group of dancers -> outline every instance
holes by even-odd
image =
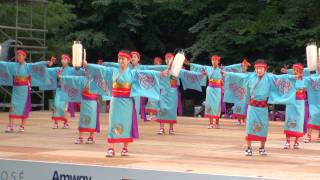
[[[220,65],[221,57],[216,55],[212,56],[210,66],[191,63],[185,59],[184,66],[177,77],[171,74],[170,70],[175,55],[171,53],[165,53],[165,65],[162,65],[162,57],[154,57],[154,65],[140,65],[141,54],[136,51],[121,50],[118,54],[118,62],[107,62],[99,61],[95,64],[91,64],[84,61],[82,68],[75,68],[70,66],[71,57],[67,54],[61,55],[61,67],[51,67],[55,62],[56,58],[52,57],[49,61],[42,61],[35,63],[26,63],[27,52],[23,50],[17,50],[16,62],[0,61],[0,85],[13,87],[12,92],[11,106],[9,114],[9,122],[5,132],[14,133],[14,122],[19,122],[18,132],[25,132],[25,123],[31,109],[31,101],[30,90],[33,85],[43,90],[55,90],[54,106],[52,115],[53,129],[59,129],[59,122],[63,123],[63,128],[69,128],[68,119],[68,112],[74,103],[80,103],[80,116],[78,126],[78,135],[75,144],[94,144],[94,134],[100,132],[100,106],[102,101],[110,101],[109,120],[107,138],[107,157],[115,157],[115,143],[122,143],[121,156],[129,156],[128,146],[134,139],[139,137],[138,122],[139,116],[148,113],[149,120],[154,118],[159,124],[159,135],[166,134],[165,123],[169,126],[168,135],[175,135],[174,126],[177,122],[177,113],[179,98],[178,86],[182,85],[184,89],[202,90],[202,86],[206,86],[205,117],[209,119],[208,129],[220,128],[221,106],[223,100],[229,103],[233,103],[233,114],[235,118],[246,123],[246,136],[247,148],[244,152],[246,156],[253,156],[252,141],[260,142],[259,155],[267,155],[265,144],[267,140],[269,121],[268,104],[282,104],[286,105],[284,132],[286,138],[284,149],[299,149],[299,139],[305,135],[304,142],[310,143],[312,130],[320,130],[320,88],[320,65],[315,73],[311,72],[301,64],[293,64],[292,69],[282,68],[283,75],[277,75],[267,72],[268,66],[265,60],[261,59],[256,60],[254,64],[254,72],[247,72],[251,65],[246,58],[241,63],[225,66]],[[295,141],[291,147],[292,137]],[[320,132],[318,140],[320,142]],[[87,139],[84,134],[88,134]]]

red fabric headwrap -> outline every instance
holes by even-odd
[[[293,69],[303,70],[304,68],[304,66],[302,64],[298,63],[297,64],[293,64]]]
[[[131,55],[130,54],[125,52],[120,51],[119,50],[118,57],[124,57],[128,59],[129,60],[131,60]]]
[[[62,59],[67,59],[69,62],[71,60],[70,56],[67,54],[63,54],[62,57]]]
[[[267,68],[267,64],[265,63],[257,63],[253,66],[256,68],[257,67],[262,67]]]
[[[221,57],[216,55],[213,55],[211,58],[211,60],[217,61],[216,60],[220,61]]]
[[[170,53],[166,53],[165,55],[165,59],[168,59],[174,57],[174,54]]]
[[[131,54],[131,56],[136,55],[138,58],[139,60],[140,58],[141,57],[139,52],[135,51],[132,51]]]
[[[22,50],[17,50],[17,54],[18,54],[22,55],[26,57],[27,55],[26,51]]]

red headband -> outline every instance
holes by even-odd
[[[137,59],[140,59],[140,53],[136,51],[132,51],[131,54],[131,56],[135,55],[139,58]]]
[[[125,52],[119,51],[118,56],[119,57],[124,57],[128,59],[126,60],[131,60],[131,55],[130,54]]]
[[[257,63],[253,66],[256,68],[257,67],[262,67],[267,68],[267,64],[265,63]]]
[[[155,57],[154,59],[154,63],[157,62],[158,62],[162,63],[162,59],[159,57]]]
[[[63,59],[65,59],[69,61],[71,60],[70,56],[68,54],[64,54],[60,57]]]
[[[221,57],[216,55],[213,55],[211,58],[211,60],[217,61],[216,60],[220,61]]]
[[[293,69],[303,70],[304,68],[305,67],[301,64],[299,63],[297,64],[293,64]]]
[[[17,50],[17,54],[18,54],[22,55],[26,57],[27,55],[26,51],[22,50]]]
[[[165,59],[168,59],[174,57],[174,54],[170,53],[166,53],[165,55]]]

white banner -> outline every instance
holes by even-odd
[[[200,180],[219,179],[223,180],[236,179],[257,179],[251,177],[230,176],[218,175],[201,174],[191,173],[175,172],[161,171],[147,170],[137,169],[119,168],[113,167],[81,165],[71,164],[50,163],[46,162],[26,161],[10,160],[0,159],[0,180],[151,180],[149,179],[156,180],[195,180],[193,179]],[[263,178],[256,178],[261,179]]]

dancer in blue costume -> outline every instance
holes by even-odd
[[[130,66],[131,64],[130,69],[133,70],[141,70],[143,69],[141,65],[140,67],[140,62],[141,56],[139,52],[135,51],[131,51],[131,54],[130,52],[132,59],[131,57]],[[141,105],[141,98],[143,97],[133,97],[134,99],[136,111],[137,116],[138,120],[140,116],[139,115],[141,111],[142,113],[141,108],[145,109],[144,108],[144,105]]]
[[[146,106],[145,110],[148,114],[147,120],[149,121],[153,120],[155,114],[155,116],[156,116],[159,110],[159,102],[158,100],[154,100],[149,98]],[[154,65],[161,65],[162,63],[162,59],[159,57],[155,57],[154,60]]]
[[[155,70],[162,71],[166,69],[166,66],[161,66],[145,65],[141,65],[140,62],[141,57],[140,53],[136,51],[132,51],[130,54],[132,58],[128,67],[131,70]],[[143,102],[143,97],[134,97],[135,101],[135,105],[136,109],[137,117],[139,117],[139,113],[141,113],[141,115],[142,119],[146,119],[145,114],[145,107],[143,103],[141,104],[142,100]],[[113,62],[104,62],[103,65],[107,66],[105,67],[110,67],[119,68],[119,63]]]
[[[115,148],[114,150],[115,143],[123,143],[123,147],[121,153],[122,156],[128,156],[128,144],[133,141],[133,139],[139,137],[137,126],[137,119],[135,110],[134,98],[131,97],[140,96],[152,97],[159,100],[160,89],[159,86],[159,78],[166,75],[168,72],[167,70],[162,72],[146,70],[130,70],[129,65],[132,57],[129,51],[122,50],[118,54],[118,58],[119,68],[113,68],[91,64],[87,65],[89,72],[100,72],[105,75],[105,71],[112,71],[111,75],[106,75],[105,78],[108,81],[113,81],[112,88],[112,96],[110,104],[109,123],[107,138],[108,146],[107,157],[115,157]]]
[[[209,80],[207,89],[206,90],[205,111],[205,118],[209,118],[209,122],[208,129],[211,129],[216,128],[216,129],[220,128],[220,124],[219,122],[221,114],[221,100],[223,84],[223,77],[221,72],[220,63],[221,57],[216,55],[212,55],[211,60],[212,66],[207,66],[196,64],[190,63],[190,68],[192,71],[201,72],[208,77]],[[234,64],[236,65],[232,65],[223,67],[224,71],[234,71],[241,72],[241,64]],[[206,84],[205,80],[202,84],[204,87]],[[215,125],[213,122],[214,118],[216,120]]]
[[[188,71],[181,69],[178,77],[173,76],[171,75],[167,77],[162,79],[161,84],[161,94],[160,98],[159,109],[156,121],[160,123],[160,128],[158,134],[165,134],[165,130],[164,125],[169,123],[169,135],[173,135],[175,134],[174,130],[174,126],[177,122],[177,118],[178,96],[178,88],[180,79],[185,90],[186,89],[193,89],[201,92],[201,83],[204,76],[201,73]],[[167,67],[169,70],[175,56],[171,53],[167,53],[165,56]]]
[[[225,101],[230,103],[241,102],[249,102],[247,114],[246,139],[248,147],[245,152],[245,156],[252,156],[252,141],[260,141],[259,155],[267,155],[265,148],[265,143],[266,143],[269,124],[268,111],[268,103],[273,104],[293,104],[295,101],[295,95],[296,91],[294,86],[295,76],[291,75],[280,75],[278,76],[266,73],[267,65],[264,60],[257,60],[255,63],[255,73],[250,73],[246,74],[240,73],[225,72],[225,88],[226,92]]]
[[[286,135],[286,142],[284,146],[284,149],[289,149],[291,148],[290,141],[291,137],[295,138],[294,144],[293,146],[294,150],[299,148],[299,138],[303,136],[304,134],[304,129],[303,131],[304,123],[305,119],[308,118],[305,111],[307,111],[306,104],[307,97],[304,74],[304,68],[302,64],[294,64],[292,70],[293,68],[293,73],[296,77],[296,81],[295,85],[296,91],[296,100],[294,104],[292,104],[286,105],[286,109],[285,122],[284,132]]]
[[[159,122],[160,126],[160,128],[158,134],[165,134],[165,131],[164,124],[169,124],[169,133],[170,135],[174,135],[174,124],[177,123],[176,116],[177,118],[177,99],[178,95],[177,91],[178,85],[178,80],[175,76],[170,76],[169,81],[169,85],[166,81],[162,81],[161,88],[161,97],[159,103],[159,110],[157,116],[156,122]],[[165,62],[167,66],[169,69],[174,58],[174,54],[170,53],[166,53],[165,56]]]
[[[309,107],[307,99],[305,99],[305,116],[303,126],[304,135],[305,134],[307,133],[307,129],[309,118],[309,110],[308,106]],[[308,68],[304,68],[301,70],[303,74],[303,79],[304,81],[305,77],[310,77],[311,73],[310,69]],[[286,64],[285,67],[280,70],[284,73],[292,74],[290,75],[294,74],[294,70],[292,69],[287,69],[288,67]]]
[[[310,114],[310,118],[307,127],[307,132],[306,136],[304,140],[305,143],[311,143],[312,141],[312,131],[317,129],[318,133],[317,142],[320,142],[320,98],[319,100],[320,94],[320,67],[320,63],[318,63],[316,73],[311,76],[312,77],[306,78],[306,81],[308,94],[309,110]]]
[[[50,66],[54,63],[51,61],[47,62],[43,61],[36,63],[26,63],[27,53],[23,50],[17,50],[17,62],[0,62],[5,66],[6,66],[8,70],[8,74],[12,79],[11,85],[13,85],[11,101],[11,108],[9,114],[9,123],[5,132],[10,133],[14,131],[13,127],[14,125],[13,120],[21,120],[21,123],[19,127],[18,132],[24,132],[25,128],[25,122],[28,117],[31,110],[31,97],[30,90],[31,86],[39,86],[42,84],[49,84],[49,77],[46,66]]]
[[[61,76],[72,75],[76,75],[80,72],[77,71],[83,71],[80,69],[81,70],[76,70],[76,69],[69,66],[70,61],[71,59],[69,55],[64,53],[61,57],[61,67],[50,68],[56,75],[57,85],[56,92],[55,90],[54,108],[52,117],[53,123],[52,129],[57,129],[58,127],[58,123],[59,121],[63,122],[63,128],[65,129],[69,128],[68,119],[68,107],[70,103],[66,102],[61,96],[61,79],[60,81]],[[85,72],[81,72],[82,74]]]
[[[246,123],[247,109],[248,105],[245,103],[235,103],[233,107],[232,106],[233,111],[233,115],[232,116],[238,120],[238,124],[241,125],[243,122],[244,124]],[[247,73],[248,69],[251,65],[246,58],[245,58],[241,64],[242,68],[242,73]]]
[[[85,143],[88,144],[94,144],[94,132],[100,133],[100,116],[99,118],[100,111],[99,104],[100,106],[99,96],[95,91],[93,86],[93,82],[90,78],[89,73],[85,76],[72,76],[64,75],[60,77],[61,89],[61,96],[65,101],[72,102],[81,102],[80,109],[80,118],[78,124],[78,129],[79,135],[74,144],[84,144],[84,133],[90,133]]]

